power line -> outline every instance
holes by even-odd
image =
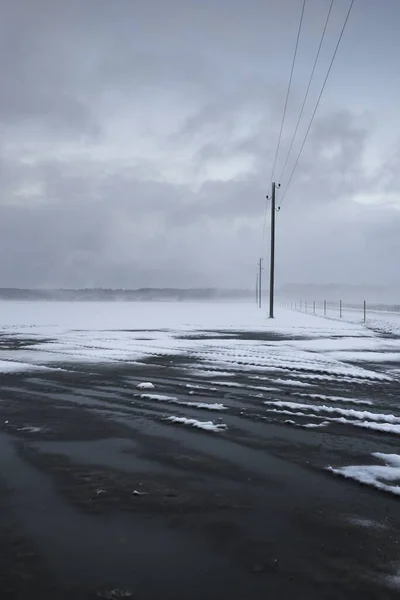
[[[297,122],[291,142],[281,174],[278,181],[282,181],[288,162],[298,130],[299,126],[304,110],[308,96],[314,74],[324,39],[331,13],[334,2],[334,0],[331,1],[327,16],[321,37],[319,45],[313,66],[310,76],[305,94]]]
[[[305,135],[296,160],[284,192],[281,203],[282,204],[289,188],[291,182],[299,161],[301,155],[303,150],[316,113],[324,90],[328,79],[341,41],[355,0],[351,0],[351,3],[348,10],[341,32],[332,57],[328,70],[321,89]]]
[[[306,2],[306,0],[303,0],[303,2],[299,25],[297,35],[295,47],[291,69],[288,86],[282,118],[277,146],[273,166],[271,176],[271,184],[273,179],[275,169],[280,147],[282,135],[286,114],[287,108],[291,87],[293,75],[296,59],[303,19]]]
[[[279,152],[283,130],[287,109],[288,101],[290,94],[293,75],[296,60],[299,41],[302,26],[305,7],[307,0],[303,0],[302,9],[297,34],[293,58],[291,68],[287,91],[281,123],[279,136],[276,149],[269,187],[271,187],[273,177]],[[265,204],[264,213],[262,234],[261,247],[262,248],[264,242],[267,220],[267,215],[269,198],[267,196]]]

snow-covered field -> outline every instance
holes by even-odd
[[[19,356],[18,365],[5,362],[12,358],[2,352],[1,370],[25,368],[29,365],[39,365],[63,361],[92,361],[136,360],[148,355],[175,352],[184,353],[194,349],[206,351],[215,362],[221,347],[226,358],[227,340],[219,344],[214,333],[220,331],[222,336],[232,333],[233,356],[239,358],[238,347],[248,348],[249,344],[239,342],[233,339],[235,332],[270,332],[292,337],[311,338],[306,344],[306,349],[325,350],[324,344],[331,344],[329,350],[348,351],[366,349],[375,351],[379,348],[387,350],[390,345],[383,345],[378,336],[368,332],[361,325],[318,318],[297,312],[278,309],[276,318],[272,320],[266,319],[266,314],[250,304],[150,303],[98,303],[0,302],[0,330],[5,334],[32,340],[36,343],[28,352],[11,353],[14,360]],[[289,361],[297,362],[296,349],[292,344]],[[204,339],[193,341],[190,337],[198,332]],[[247,356],[246,362],[252,365],[252,356]],[[300,355],[305,343],[299,342]],[[212,332],[212,340],[207,340],[208,332]],[[266,362],[261,360],[260,367]]]
[[[341,317],[339,307],[337,304],[336,306],[328,306],[326,316],[324,316],[323,307],[318,306],[316,310],[316,317],[323,318],[329,320],[334,320],[343,321],[357,325],[361,325],[377,332],[388,334],[400,335],[400,312],[395,311],[370,309],[367,305],[365,324],[364,317],[363,307],[355,308],[343,306]],[[302,314],[312,314],[312,303],[309,303],[308,313]],[[297,310],[293,312],[301,312]]]
[[[367,327],[355,319],[327,319],[295,311],[278,309],[275,320],[267,320],[265,312],[251,304],[147,303],[74,303],[2,302],[0,306],[0,372],[6,375],[20,372],[79,371],[80,366],[91,364],[145,365],[146,361],[179,357],[182,361],[181,392],[172,395],[158,382],[143,380],[135,396],[141,401],[166,407],[165,422],[173,426],[202,429],[209,433],[228,435],[240,414],[240,426],[247,429],[246,419],[256,418],[281,425],[283,429],[296,427],[308,436],[340,429],[344,435],[357,437],[362,431],[381,438],[383,447],[393,439],[400,443],[400,337],[380,334],[400,332],[400,316],[388,313],[368,318]],[[372,452],[365,443],[365,461],[385,461],[387,466],[327,464],[332,472],[398,495],[400,480],[400,454],[377,452],[375,438]],[[221,417],[216,421],[203,420],[192,411],[216,411]]]

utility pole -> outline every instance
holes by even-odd
[[[270,287],[269,310],[269,318],[274,318],[274,291],[275,269],[275,223],[276,211],[275,190],[276,186],[275,182],[272,182],[271,199],[271,239],[270,262]]]
[[[259,267],[258,286],[258,298],[259,308],[261,308],[262,304],[262,258],[260,258],[259,261]]]
[[[257,269],[256,282],[255,290],[256,302],[257,306],[259,302],[259,298],[258,283],[259,283],[258,278],[259,276],[258,271]]]

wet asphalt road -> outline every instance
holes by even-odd
[[[60,370],[2,375],[0,397],[1,419],[0,448],[0,598],[20,599],[161,598],[181,599],[226,598],[337,599],[398,598],[394,578],[400,571],[400,498],[336,477],[325,470],[328,465],[366,464],[372,452],[399,453],[398,436],[333,422],[323,429],[305,429],[300,426],[311,419],[299,416],[294,427],[290,415],[268,409],[265,400],[292,401],[310,390],[301,385],[310,379],[297,373],[292,386],[280,385],[287,372],[231,368],[227,379],[226,371],[204,369],[195,357],[166,355],[128,364],[58,364]],[[365,381],[347,376],[345,384],[339,379],[314,379],[311,393],[374,400],[381,411],[392,411],[399,397],[399,379]],[[211,432],[167,420],[173,416],[227,426],[219,432]],[[165,398],[143,398],[136,385],[147,380],[156,386],[152,392]],[[370,367],[383,372],[397,368],[393,362]],[[224,410],[211,410],[193,404],[223,404]],[[3,337],[3,347],[16,342]]]

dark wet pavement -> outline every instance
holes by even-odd
[[[65,370],[2,375],[0,453],[1,544],[0,587],[2,598],[80,599],[129,597],[141,599],[235,598],[332,599],[397,598],[399,593],[390,583],[400,568],[400,505],[397,497],[332,476],[325,468],[331,464],[363,464],[373,452],[398,453],[398,436],[332,422],[325,429],[304,429],[287,424],[288,414],[269,412],[265,400],[319,402],[295,395],[299,393],[328,394],[375,401],[373,406],[350,406],[357,409],[393,411],[400,388],[398,379],[361,381],[359,377],[329,380],[307,379],[308,372],[290,374],[284,369],[268,370],[231,368],[227,379],[225,365],[206,375],[198,371],[210,369],[194,359],[167,355],[139,364],[57,364]],[[142,395],[135,385],[142,381],[152,381],[156,388],[146,393],[173,398],[181,402],[222,403],[227,410],[214,411]],[[216,433],[166,420],[171,416],[226,424],[227,430]],[[310,421],[307,411],[296,419],[299,425]],[[299,384],[288,386],[279,383],[288,376]],[[259,387],[275,387],[278,391],[260,391]],[[310,390],[300,384],[313,381]]]

